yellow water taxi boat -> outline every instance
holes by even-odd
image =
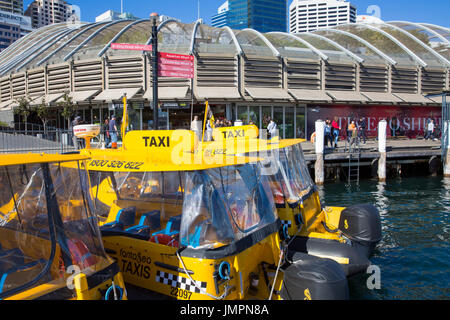
[[[152,131],[131,131],[126,134],[121,148],[114,150],[84,149],[81,154],[87,154],[91,159],[87,165],[104,245],[108,254],[116,259],[123,273],[125,282],[167,296],[182,300],[289,299],[348,299],[348,284],[344,273],[336,261],[300,254],[287,260],[287,243],[280,239],[281,222],[277,214],[269,181],[262,171],[258,158],[225,155],[207,155],[203,152],[193,152],[200,149],[195,135],[192,131],[180,130],[171,131],[156,130]]]
[[[119,266],[105,253],[101,239],[97,220],[93,210],[93,204],[90,194],[88,174],[85,165],[89,157],[78,155],[17,154],[0,155],[0,232],[0,300],[53,300],[128,299]]]
[[[332,259],[339,262],[348,276],[365,271],[370,264],[369,258],[377,244],[381,239],[381,224],[378,210],[372,205],[367,204],[348,207],[327,207],[323,208],[319,196],[318,190],[310,176],[301,146],[303,139],[291,139],[281,140],[276,137],[270,140],[260,139],[257,127],[253,126],[217,128],[213,134],[214,142],[204,143],[201,151],[210,154],[237,154],[257,156],[264,159],[261,163],[263,174],[269,178],[270,184],[278,214],[283,224],[282,237],[290,238],[288,250],[292,253],[301,252],[320,257]],[[232,132],[240,132],[233,136]]]

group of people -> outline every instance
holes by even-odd
[[[366,120],[360,116],[359,120],[351,119],[347,128],[347,140],[350,145],[350,147],[356,144],[358,140],[361,141],[365,144],[367,139],[366,129],[367,127]],[[326,147],[330,146],[332,149],[338,148],[338,143],[341,130],[342,130],[338,123],[338,119],[336,116],[333,121],[326,119],[325,123],[325,127],[324,142]]]

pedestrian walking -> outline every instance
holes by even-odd
[[[366,122],[364,118],[360,117],[357,125],[358,127],[358,137],[361,142],[361,138],[363,139],[363,143],[366,144],[366,130],[367,126]]]
[[[352,146],[356,146],[357,138],[358,138],[357,127],[355,121],[352,121],[348,128],[348,129],[350,136],[349,149],[350,153],[352,149]]]
[[[333,137],[334,137],[334,148],[338,148],[338,144],[339,136],[341,128],[339,126],[337,121],[337,117],[335,117],[331,124]]]
[[[434,121],[432,118],[427,125],[427,129],[425,137],[425,140],[428,140],[433,138],[433,134],[435,129]]]
[[[111,139],[111,140],[108,146],[110,149],[114,143],[117,148],[118,136],[118,132],[116,120],[116,116],[114,114],[111,118],[111,120],[109,123],[109,132]]]

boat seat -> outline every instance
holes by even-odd
[[[184,246],[188,247],[189,246],[195,248],[199,246],[200,244],[200,238],[203,230],[207,228],[207,221],[205,220],[195,226],[194,232],[181,240],[181,244]]]
[[[157,230],[161,228],[161,225],[160,220],[161,214],[159,210],[155,210],[155,211],[144,213],[141,217],[138,225],[129,228],[124,231],[135,234],[139,234],[150,235],[150,231],[153,230]]]
[[[99,229],[103,230],[118,230],[122,231],[127,227],[133,226],[135,222],[136,212],[136,207],[130,207],[128,208],[120,209],[116,216],[116,217],[115,221],[105,224]]]
[[[167,223],[166,227],[163,230],[153,233],[152,236],[160,234],[163,234],[171,236],[178,234],[180,232],[181,220],[182,216],[180,215],[172,217],[171,217]]]
[[[9,269],[6,271],[0,274],[0,293],[14,288],[20,286],[33,280],[42,270],[42,268],[47,264],[47,260],[42,259],[37,261],[36,261]],[[37,284],[50,281],[50,273],[47,273]]]
[[[9,250],[1,251],[0,252],[0,272],[5,272],[5,271],[16,267],[22,265],[24,265],[24,256],[21,250],[17,248]]]

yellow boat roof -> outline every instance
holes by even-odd
[[[83,150],[83,153],[92,158],[87,163],[87,169],[93,171],[132,172],[190,171],[201,170],[227,166],[236,165],[260,161],[257,157],[236,156],[220,152],[215,152],[211,155],[204,152],[194,152],[194,150],[202,150],[194,132],[186,130],[153,130],[151,131],[131,131],[126,134],[124,141],[124,147],[119,149],[93,149]]]
[[[220,151],[228,155],[243,154],[276,150],[282,149],[290,146],[300,144],[307,140],[301,139],[281,139],[276,138],[269,140],[259,139],[255,138],[253,139],[233,139],[209,142],[203,143],[202,146],[203,152],[206,154],[212,154],[216,153]]]
[[[64,162],[88,160],[89,156],[85,154],[73,153],[75,154],[53,154],[39,153],[41,154],[33,153],[20,153],[16,154],[8,154],[0,155],[0,166],[18,165],[25,164]]]

